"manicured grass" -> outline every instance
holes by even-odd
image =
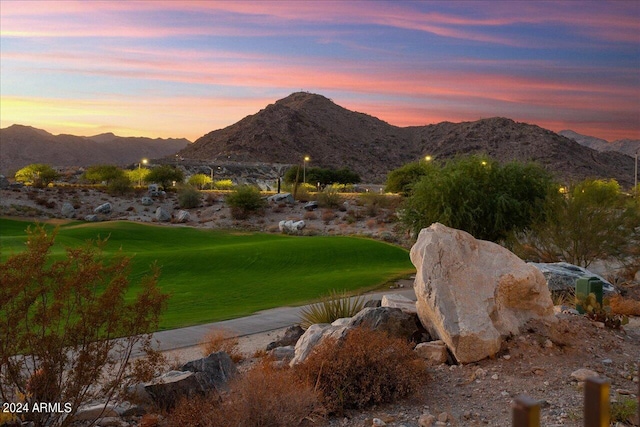
[[[63,256],[65,246],[77,246],[98,236],[109,238],[105,251],[108,255],[121,248],[125,254],[133,256],[131,280],[133,293],[139,284],[139,279],[149,271],[149,267],[156,259],[162,271],[159,283],[162,289],[172,295],[161,323],[161,330],[243,316],[260,310],[287,305],[298,305],[315,299],[333,289],[345,289],[349,291],[361,291],[373,289],[389,281],[415,271],[406,250],[374,240],[351,237],[296,237],[272,234],[206,230],[183,227],[168,227],[126,222],[106,222],[91,224],[76,221],[60,225],[53,254]],[[5,260],[10,254],[23,250],[28,222],[0,219],[0,237],[1,259]]]

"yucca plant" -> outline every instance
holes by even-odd
[[[303,329],[307,329],[311,324],[326,323],[331,323],[339,318],[352,317],[363,309],[365,303],[364,299],[361,295],[355,296],[351,296],[344,290],[340,291],[332,290],[328,295],[322,298],[320,302],[305,307],[301,310],[300,317],[301,321],[300,325]]]

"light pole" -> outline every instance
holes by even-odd
[[[141,173],[141,164],[147,164],[148,160],[145,158],[146,159],[142,159],[139,163],[139,188],[141,185],[142,176]]]
[[[635,162],[634,181],[634,187],[635,197],[638,198],[638,171],[638,154],[640,150],[639,148],[635,153]]]
[[[430,162],[432,160],[432,156],[430,155],[426,155],[424,158],[424,159],[426,162]]]
[[[307,184],[306,183],[306,163],[310,160],[309,156],[305,156],[304,158],[303,167],[303,183]]]
[[[212,167],[206,166],[204,166],[210,169],[211,188],[213,188],[214,176],[214,169]]]

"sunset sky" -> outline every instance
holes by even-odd
[[[557,131],[565,129],[610,140],[625,138],[640,139],[640,1],[494,1],[490,2],[314,1],[249,2],[229,1],[0,1],[0,128],[19,123],[53,132],[88,136],[110,131],[122,136],[185,137],[193,141],[208,132],[227,126],[298,90],[322,94],[345,108],[370,114],[397,126],[469,121],[500,115]]]

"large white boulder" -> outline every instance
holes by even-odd
[[[443,340],[460,363],[470,363],[496,354],[500,349],[503,337],[518,334],[521,326],[533,317],[555,322],[553,303],[544,277],[538,269],[526,263],[505,248],[492,242],[477,240],[466,232],[450,228],[435,222],[428,228],[422,230],[410,253],[411,259],[417,270],[414,286],[416,292],[418,316],[433,337]]]

